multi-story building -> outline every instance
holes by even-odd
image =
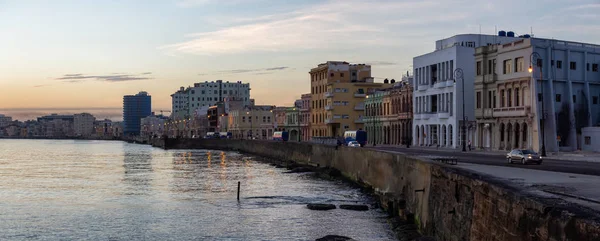
[[[216,81],[196,83],[195,82],[193,87],[180,87],[180,90],[171,95],[172,99],[172,118],[177,119],[185,119],[193,116],[194,110],[204,106],[214,106],[217,102],[234,101],[239,101],[243,103],[242,107],[251,105],[250,92],[250,87],[248,83],[243,83],[240,81],[233,83],[228,82],[230,81],[223,82],[221,79]]]
[[[370,94],[365,102],[366,107],[365,112],[365,127],[368,133],[368,143],[396,145],[404,145],[409,142],[412,136],[412,93],[411,76],[404,76],[402,82],[396,82],[392,79],[390,82],[394,84],[393,87]]]
[[[112,129],[111,133],[112,131],[113,138],[122,138],[123,136],[124,131],[123,130],[123,122],[113,122],[111,126]]]
[[[276,131],[284,131],[285,129],[286,115],[286,111],[288,107],[275,107],[273,111],[274,120],[273,124],[275,132]]]
[[[74,117],[74,127],[75,135],[81,137],[91,137],[94,132],[94,127],[95,117],[92,115],[88,113],[83,113],[79,114],[75,114]]]
[[[301,141],[300,137],[301,133],[301,124],[300,126],[301,120],[301,109],[298,107],[288,107],[285,111],[285,118],[284,122],[283,129],[289,133],[289,137],[288,140],[291,141]],[[298,104],[300,103],[295,103]]]
[[[536,38],[525,37],[512,42],[497,45],[478,48],[476,52],[476,62],[473,67],[476,69],[475,96],[472,100],[476,103],[475,110],[477,136],[475,140],[475,146],[486,149],[507,150],[515,148],[530,148],[542,153],[542,145],[550,152],[575,150],[581,148],[582,141],[579,137],[585,127],[593,126],[600,122],[600,108],[599,104],[600,94],[600,45]]]
[[[135,95],[128,95],[124,96],[123,101],[123,126],[124,124],[123,132],[123,136],[140,135],[141,125],[141,119],[148,116],[152,115],[151,106],[151,96],[146,92],[142,91]]]
[[[232,133],[233,138],[242,139],[269,139],[273,136],[274,128],[273,122],[275,120],[273,112],[275,108],[274,106],[259,105],[257,106],[249,106],[242,109],[230,111],[228,125],[229,123],[228,131]]]
[[[1,114],[0,115],[0,128],[8,126],[12,121],[12,117]]]
[[[141,119],[141,124],[140,137],[144,138],[145,139],[153,138],[161,136],[164,133],[165,125],[168,119],[168,117],[161,115],[156,115],[152,114],[152,115],[145,117]]]
[[[506,43],[516,40],[514,33],[509,32],[508,36],[470,34],[458,35],[449,38],[436,41],[436,51],[413,58],[414,87],[413,98],[414,111],[413,132],[413,144],[421,146],[435,146],[455,148],[461,145],[461,140],[467,136],[466,131],[461,131],[461,126],[465,126],[474,121],[473,86],[475,74],[475,60],[474,55],[476,47]],[[463,119],[468,120],[463,125]]]
[[[95,136],[99,138],[112,138],[112,121],[108,119],[103,119],[105,120],[100,120],[95,122],[94,125],[95,132]]]
[[[224,116],[227,114],[226,111],[224,102],[219,102],[214,105],[209,107],[207,113],[207,117],[209,122],[208,131],[211,132],[220,132],[222,128],[225,129],[227,124],[225,123],[220,122],[220,120],[222,121]]]
[[[44,137],[62,138],[75,136],[74,127],[74,115],[64,115],[52,114],[46,116],[38,117],[37,120],[41,127],[41,132]]]
[[[364,113],[364,100],[368,92],[374,89],[383,88],[389,86],[382,83],[374,83],[374,79],[371,75],[371,66],[363,64],[350,64],[346,62],[333,61],[329,61],[320,65],[309,72],[311,77],[311,136],[316,137],[333,137],[342,136],[345,131],[352,130],[358,130],[364,128],[364,123],[362,118]]]
[[[311,137],[310,125],[311,117],[310,118],[311,112],[310,108],[311,104],[311,94],[309,93],[307,94],[303,94],[302,93],[301,98],[298,102],[297,100],[297,105],[300,109],[300,126],[301,126],[300,130],[301,140],[304,141],[310,141]]]

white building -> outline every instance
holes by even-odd
[[[481,49],[481,58],[494,59],[497,64],[493,78],[487,78],[482,90],[481,99],[474,99],[482,113],[478,118],[478,123],[487,124],[488,129],[479,128],[477,139],[484,145],[496,149],[530,148],[541,153],[544,145],[547,152],[582,150],[582,134],[584,128],[600,124],[600,108],[599,104],[600,94],[600,45],[536,38],[524,38],[513,42]],[[499,104],[490,106],[487,96],[489,91],[494,91],[496,97],[491,98]],[[488,61],[481,61],[485,70]],[[493,116],[485,116],[487,112]]]
[[[89,137],[93,135],[94,133],[94,127],[95,117],[92,115],[88,113],[82,113],[80,114],[74,114],[73,118],[74,122],[73,122],[75,134],[77,136],[85,137]]]
[[[227,81],[218,80],[214,81],[201,83],[195,83],[193,87],[184,88],[180,86],[180,90],[171,95],[172,97],[172,118],[180,118],[180,119],[193,116],[194,110],[204,106],[213,106],[218,102],[222,102],[226,100],[237,101],[242,101],[244,106],[249,106],[251,102],[250,97],[250,87],[248,83],[243,83],[239,81],[231,83]]]
[[[8,126],[12,121],[12,117],[3,115],[4,114],[0,114],[0,128]]]
[[[484,46],[514,41],[519,38],[492,35],[464,34],[436,41],[436,51],[413,58],[414,76],[414,86],[413,103],[414,107],[413,136],[413,145],[424,146],[437,146],[455,148],[461,145],[459,132],[464,113],[469,123],[474,122],[473,87],[475,72],[475,66],[474,55],[476,47]],[[458,68],[462,69],[462,78],[455,78],[454,73]],[[463,92],[465,100],[463,113]]]
[[[159,116],[153,115],[141,119],[141,126],[140,135],[141,137],[146,139],[148,138],[156,135],[158,137],[163,135],[165,128],[165,123],[167,122],[168,118],[164,116],[160,115]]]

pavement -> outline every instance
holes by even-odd
[[[503,167],[465,163],[461,163],[458,167],[464,169],[485,174],[499,178],[513,185],[520,186],[533,193],[551,198],[558,198],[590,208],[600,212],[600,192],[597,191],[600,184],[600,176],[585,175],[537,170],[530,170],[521,168],[509,167]]]
[[[506,160],[506,152],[494,151],[476,151],[464,152],[454,149],[411,147],[409,148],[397,146],[381,146],[379,145],[375,147],[371,146],[365,147],[368,148],[390,152],[399,153],[411,156],[430,158],[436,156],[449,156],[458,158],[459,165],[462,163],[467,163],[493,166],[498,167],[510,167],[514,168],[567,173],[600,176],[600,160],[590,157],[584,161],[576,160],[569,156],[564,156],[556,155],[549,157],[545,157],[543,163],[540,165],[531,164],[527,165],[516,164],[509,164]]]

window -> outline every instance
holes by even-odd
[[[193,96],[192,99],[193,102],[195,100]]]
[[[590,65],[588,62],[586,65],[586,71],[590,71]]]
[[[561,94],[556,94],[555,101],[557,102],[561,102]]]
[[[497,100],[496,91],[493,91],[493,108],[496,108],[497,105],[496,102],[497,101],[496,98]]]
[[[492,104],[492,91],[488,91],[488,103],[487,108],[491,108],[493,107]]]
[[[330,73],[330,77],[334,77],[334,73]]]
[[[592,99],[593,104],[598,104],[598,96],[593,96]]]
[[[496,74],[496,59],[493,59],[492,61],[492,65],[493,73]]]
[[[599,64],[592,64],[592,71],[594,72],[598,72],[598,68],[599,70],[598,65]]]
[[[557,62],[556,60],[557,68],[560,69],[562,68],[562,61],[558,60]]]
[[[246,119],[244,115],[242,118],[242,122],[246,122]]]
[[[508,98],[507,96],[508,104],[507,106],[509,107],[512,107],[512,91],[513,90],[509,89],[507,91]]]
[[[572,70],[576,70],[576,62],[571,61],[570,64],[570,69]]]
[[[482,75],[482,63],[481,61],[477,61],[476,66],[476,75]]]
[[[554,60],[551,60],[551,66],[554,66]]]
[[[492,60],[488,60],[487,71],[488,69],[487,73],[489,74],[492,74]]]
[[[352,76],[356,76],[356,72],[352,72]]]
[[[515,95],[515,106],[519,106],[519,89],[517,88],[515,88],[514,93],[515,91],[514,97]]]
[[[204,94],[205,94],[205,90],[202,90],[201,93]]]
[[[510,74],[512,70],[512,59],[508,59],[510,60],[504,60],[503,65],[504,66],[503,70],[503,74]]]
[[[504,95],[505,91],[503,90],[500,91],[501,99],[501,104],[500,106],[501,108],[505,106],[505,93]]]
[[[477,92],[476,95],[477,110],[478,109],[482,108],[481,107],[481,92]]]
[[[585,145],[591,145],[591,137],[589,136],[585,136]]]
[[[516,58],[516,72],[523,72],[524,70],[524,58],[522,57],[518,57],[520,58]]]
[[[574,95],[572,96],[573,102],[574,103],[576,103],[576,95]]]
[[[191,90],[191,94],[195,94],[195,90]]]
[[[216,90],[214,90],[214,94],[218,94],[218,91]]]
[[[340,73],[340,77],[344,77],[344,73]]]

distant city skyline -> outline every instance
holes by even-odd
[[[412,68],[412,58],[433,51],[435,40],[466,33],[496,34],[498,30],[514,31],[518,34],[528,34],[533,30],[534,36],[597,44],[600,37],[599,15],[600,5],[597,0],[574,0],[565,5],[563,1],[465,1],[459,0],[437,1],[361,1],[357,0],[301,1],[235,0],[228,1],[202,0],[130,1],[97,4],[91,1],[60,0],[56,1],[28,0],[24,1],[0,0],[0,28],[6,33],[0,41],[0,113],[12,116],[18,120],[25,120],[52,113],[65,114],[88,112],[101,119],[121,120],[123,95],[145,91],[152,95],[153,111],[171,109],[171,94],[183,86],[191,86],[197,82],[218,80],[251,83],[251,97],[259,104],[290,106],[304,93],[310,92],[309,69],[329,60],[371,64],[373,77],[398,79]]]

